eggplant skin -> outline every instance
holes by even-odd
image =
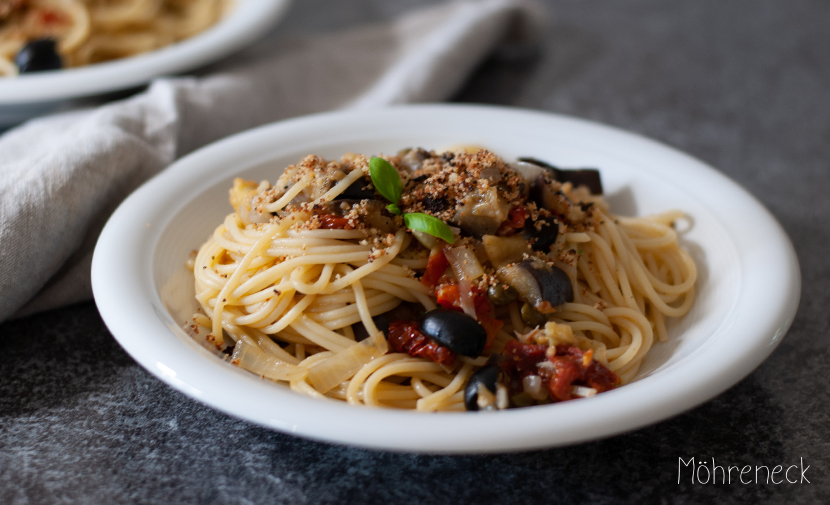
[[[548,309],[574,300],[573,288],[569,277],[564,271],[555,266],[550,266],[537,259],[528,259],[516,264],[501,267],[497,272],[500,279],[518,291],[521,300],[528,303],[538,310],[549,313]]]
[[[358,201],[366,199],[371,200],[376,198],[375,192],[372,186],[372,181],[368,177],[364,177],[357,180],[348,187],[339,195],[333,199],[337,201],[342,200],[353,200]]]
[[[553,307],[568,303],[573,302],[574,298],[573,288],[569,277],[563,270],[555,266],[551,266],[530,260],[526,260],[519,264],[520,267],[528,271],[538,283],[542,299],[548,302]]]
[[[599,195],[603,195],[603,189],[600,174],[598,170],[589,168],[575,169],[561,169],[543,161],[528,157],[518,158],[518,161],[529,163],[545,168],[548,173],[552,175],[555,180],[562,183],[568,182],[572,183],[575,187],[582,186],[586,186],[590,190],[591,194]]]
[[[532,248],[534,251],[549,252],[551,247],[556,241],[559,231],[559,224],[551,217],[549,222],[543,225],[537,230],[534,222],[528,219],[522,233],[523,236],[527,241],[532,242]]]

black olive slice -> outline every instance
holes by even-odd
[[[496,386],[499,374],[499,366],[495,364],[488,364],[478,370],[470,376],[465,387],[464,401],[467,411],[475,411],[479,410],[478,403],[478,385],[481,384],[485,387],[492,393],[496,394]]]
[[[443,309],[435,309],[424,314],[419,321],[419,331],[439,344],[458,354],[474,358],[479,356],[483,350],[487,339],[486,331],[475,319],[461,312]]]
[[[62,60],[57,51],[56,42],[54,39],[45,38],[34,40],[24,45],[15,57],[15,63],[20,74],[29,73],[60,69],[63,65]]]

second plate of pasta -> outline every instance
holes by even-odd
[[[94,2],[86,0],[59,2],[25,0],[11,3],[0,15],[0,125],[9,125],[54,107],[59,101],[119,90],[146,83],[155,77],[183,72],[218,59],[240,49],[260,36],[278,20],[289,4],[289,0],[202,0],[192,1],[170,0],[127,0],[112,2]]]

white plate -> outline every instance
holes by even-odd
[[[800,290],[799,268],[792,246],[776,220],[747,192],[715,170],[682,153],[642,137],[586,121],[549,114],[502,108],[434,105],[323,114],[281,122],[233,136],[187,156],[141,187],[120,206],[104,229],[96,248],[92,268],[93,291],[102,317],[118,342],[145,368],[178,390],[221,411],[279,431],[327,441],[392,450],[458,453],[506,451],[556,446],[608,436],[649,425],[694,407],[729,388],[759,365],[782,339],[796,311]],[[438,149],[461,143],[487,146],[507,159],[529,155],[565,167],[596,167],[601,170],[606,193],[615,213],[642,214],[680,207],[694,218],[694,227],[683,237],[700,270],[696,304],[690,313],[670,327],[671,341],[653,347],[635,383],[591,398],[551,405],[490,413],[418,413],[367,408],[309,398],[227,364],[200,347],[181,328],[196,308],[191,277],[184,264],[189,252],[199,247],[229,211],[228,190],[234,177],[275,180],[282,168],[309,153],[335,158],[348,151],[370,154],[395,152],[404,147],[419,146]]]
[[[0,125],[9,124],[44,111],[59,101],[124,89],[143,84],[159,76],[184,72],[218,59],[240,49],[265,33],[279,18],[289,4],[289,0],[235,0],[235,4],[227,15],[214,26],[195,36],[152,52],[97,64],[50,72],[25,74],[12,78],[0,78]]]

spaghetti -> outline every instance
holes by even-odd
[[[228,0],[2,0],[0,4],[0,76],[15,76],[20,70],[14,60],[28,44],[49,39],[56,41],[56,50],[65,67],[75,67],[140,54],[158,49],[190,37],[208,28],[221,18],[229,4]]]
[[[589,396],[632,381],[653,343],[667,340],[666,318],[683,316],[693,304],[696,266],[680,245],[672,223],[684,215],[678,211],[634,219],[611,215],[601,195],[601,184],[595,170],[566,171],[532,160],[509,164],[488,151],[434,153],[414,148],[386,158],[403,183],[397,206],[388,205],[378,177],[365,156],[349,154],[336,163],[311,155],[286,169],[274,185],[236,179],[230,195],[234,209],[192,259],[200,312],[193,317],[192,332],[226,354],[230,362],[309,396],[342,400],[352,404],[431,411],[493,409],[540,404]],[[452,233],[451,244],[420,228],[405,216],[417,213],[447,224]]]

